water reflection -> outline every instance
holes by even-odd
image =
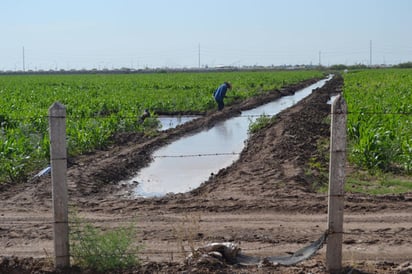
[[[161,129],[163,131],[172,128],[174,128],[180,125],[193,120],[200,117],[201,116],[192,116],[188,115],[190,116],[159,116],[158,119],[160,122],[162,126]]]

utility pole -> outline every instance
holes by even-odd
[[[198,45],[198,67],[200,68],[201,67],[200,58],[200,42]]]
[[[372,40],[370,40],[370,67],[372,67]]]
[[[321,51],[319,51],[319,67],[321,67]]]
[[[23,72],[25,72],[25,52],[24,47],[23,45],[22,51],[23,65]]]

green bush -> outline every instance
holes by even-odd
[[[117,269],[122,269],[134,266],[139,265],[138,253],[142,247],[133,244],[135,241],[136,231],[133,223],[126,227],[120,227],[105,231],[86,222],[77,216],[75,216],[73,221],[70,226],[70,251],[75,265],[85,268],[95,269],[98,271],[105,271]]]

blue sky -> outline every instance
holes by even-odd
[[[412,60],[412,0],[213,0],[0,0],[0,70],[22,70],[24,48],[26,69],[79,69],[131,67],[135,68],[154,67],[199,67],[199,51],[201,66],[234,65],[238,66],[249,65],[318,64],[328,65],[335,64],[370,64],[370,41],[372,41],[372,64],[395,64]]]

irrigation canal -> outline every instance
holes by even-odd
[[[196,188],[203,182],[207,180],[213,172],[215,174],[221,169],[227,167],[238,159],[248,137],[248,131],[249,125],[262,115],[274,116],[285,109],[294,105],[301,100],[311,94],[313,90],[323,86],[332,76],[329,77],[298,91],[294,95],[284,96],[274,101],[250,110],[244,111],[238,116],[219,123],[207,130],[182,138],[163,147],[154,152],[153,156],[154,160],[149,166],[142,169],[133,177],[126,181],[127,183],[136,184],[135,196],[146,197],[164,196],[168,193],[184,193]],[[187,118],[181,118],[184,122]],[[166,123],[169,121],[165,118]]]

